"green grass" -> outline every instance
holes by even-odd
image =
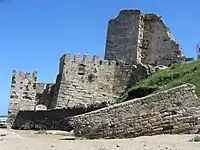
[[[175,64],[168,68],[163,70],[158,71],[152,74],[146,79],[139,82],[126,93],[123,95],[121,97],[118,102],[121,102],[129,100],[134,98],[138,98],[160,91],[175,87],[185,83],[190,83],[195,85],[197,89],[196,92],[199,97],[200,95],[200,61],[198,60],[199,61],[195,61],[187,63],[183,63]]]

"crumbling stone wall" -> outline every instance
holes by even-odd
[[[31,73],[22,72],[18,72],[15,70],[13,70],[11,87],[10,100],[8,114],[8,123],[9,125],[12,124],[17,114],[20,110],[34,110],[35,105],[36,103],[35,99],[36,93],[37,72],[33,72],[31,76]]]
[[[37,105],[44,105],[48,108],[51,108],[51,97],[52,91],[51,89],[54,84],[46,83],[37,83],[37,73],[38,72],[34,71],[31,76],[31,73],[23,72],[17,72],[17,70],[13,70],[11,88],[10,98],[8,114],[8,118],[7,123],[8,121],[8,126],[12,126],[13,122],[14,122],[15,118],[19,111],[27,110],[31,110],[31,111],[35,110]]]
[[[107,60],[124,60],[128,64],[134,64],[141,63],[153,65],[165,65],[167,66],[174,62],[178,62],[183,59],[182,49],[179,45],[175,40],[170,31],[165,25],[160,17],[154,14],[143,14],[138,10],[122,10],[119,14],[115,19],[111,19],[108,24],[107,39],[106,43],[105,58]]]
[[[114,61],[100,60],[96,55],[91,61],[89,55],[85,55],[81,58],[80,54],[75,55],[75,59],[71,59],[70,54],[66,54],[61,58],[60,69],[60,80],[57,81],[59,86],[58,90],[57,103],[57,108],[68,107],[87,107],[96,103],[101,103],[106,101],[104,100],[110,100],[105,103],[115,103],[120,94],[123,93],[129,83],[130,78],[131,76],[131,72],[132,66],[127,66],[123,60],[118,62]]]
[[[74,129],[73,129],[76,136],[80,136],[88,138],[128,138],[147,135],[166,134],[193,133],[198,133],[199,131],[198,124],[200,124],[200,103],[196,95],[194,86],[190,84],[186,84],[178,87],[141,98],[135,99],[108,107],[104,108],[91,112],[72,117],[70,123]]]
[[[141,22],[143,25],[143,35],[142,48],[141,46],[142,51],[141,56],[142,60],[141,60],[144,64],[157,65],[165,65],[167,66],[174,62],[178,62],[183,59],[182,56],[182,50],[178,43],[175,40],[172,34],[169,29],[164,23],[161,18],[161,17],[154,14],[146,14],[141,17]]]
[[[52,95],[52,87],[55,85],[52,83],[37,83],[36,88],[36,105],[44,105],[48,108],[52,106],[50,106]]]

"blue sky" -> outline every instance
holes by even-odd
[[[158,0],[86,0],[72,0],[74,1],[66,0],[0,0],[0,84],[0,115],[4,115],[7,114],[10,90],[11,74],[13,68],[23,71],[31,72],[37,69],[39,76],[39,82],[54,82],[58,71],[59,58],[66,52],[83,54],[88,53],[92,55],[97,54],[103,58],[104,54],[107,27],[107,23],[109,19],[116,17],[120,10],[125,9],[140,9],[145,13],[156,13],[162,16],[165,23],[171,30],[173,34],[182,47],[186,56],[191,57],[196,57],[196,45],[200,38],[200,23],[199,19],[200,11],[200,1],[196,0],[191,1],[173,0],[168,0],[164,1]]]

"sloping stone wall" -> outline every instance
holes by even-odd
[[[143,98],[135,99],[98,110],[80,115],[72,117],[69,123],[73,126],[75,135],[84,137],[89,138],[128,138],[146,135],[165,134],[192,133],[198,132],[197,126],[200,122],[199,121],[200,103],[195,93],[195,86],[188,84],[186,84],[181,86],[155,94],[144,97]]]

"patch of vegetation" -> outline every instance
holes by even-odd
[[[200,136],[195,136],[195,137],[189,140],[189,142],[200,142]]]
[[[38,131],[34,133],[36,134],[47,134],[47,131],[45,130],[38,130]]]
[[[121,97],[118,102],[121,102],[129,100],[135,98],[139,98],[160,91],[172,88],[179,85],[187,83],[190,83],[195,85],[197,89],[196,90],[197,95],[200,96],[200,61],[198,60],[196,61],[185,63],[180,63],[174,64],[170,67],[166,69],[158,71],[152,74],[146,79],[143,80],[139,82],[133,87],[129,90],[123,95]]]
[[[52,135],[66,136],[73,136],[73,134],[69,133],[56,133]]]
[[[40,134],[53,135],[66,136],[73,136],[73,134],[68,132],[63,132],[65,131],[61,132],[63,131],[59,132],[58,130],[58,132],[54,132],[50,130],[46,131],[48,130],[38,130],[38,131],[34,133],[36,134]]]
[[[194,142],[200,142],[200,136],[197,136],[194,138]]]

